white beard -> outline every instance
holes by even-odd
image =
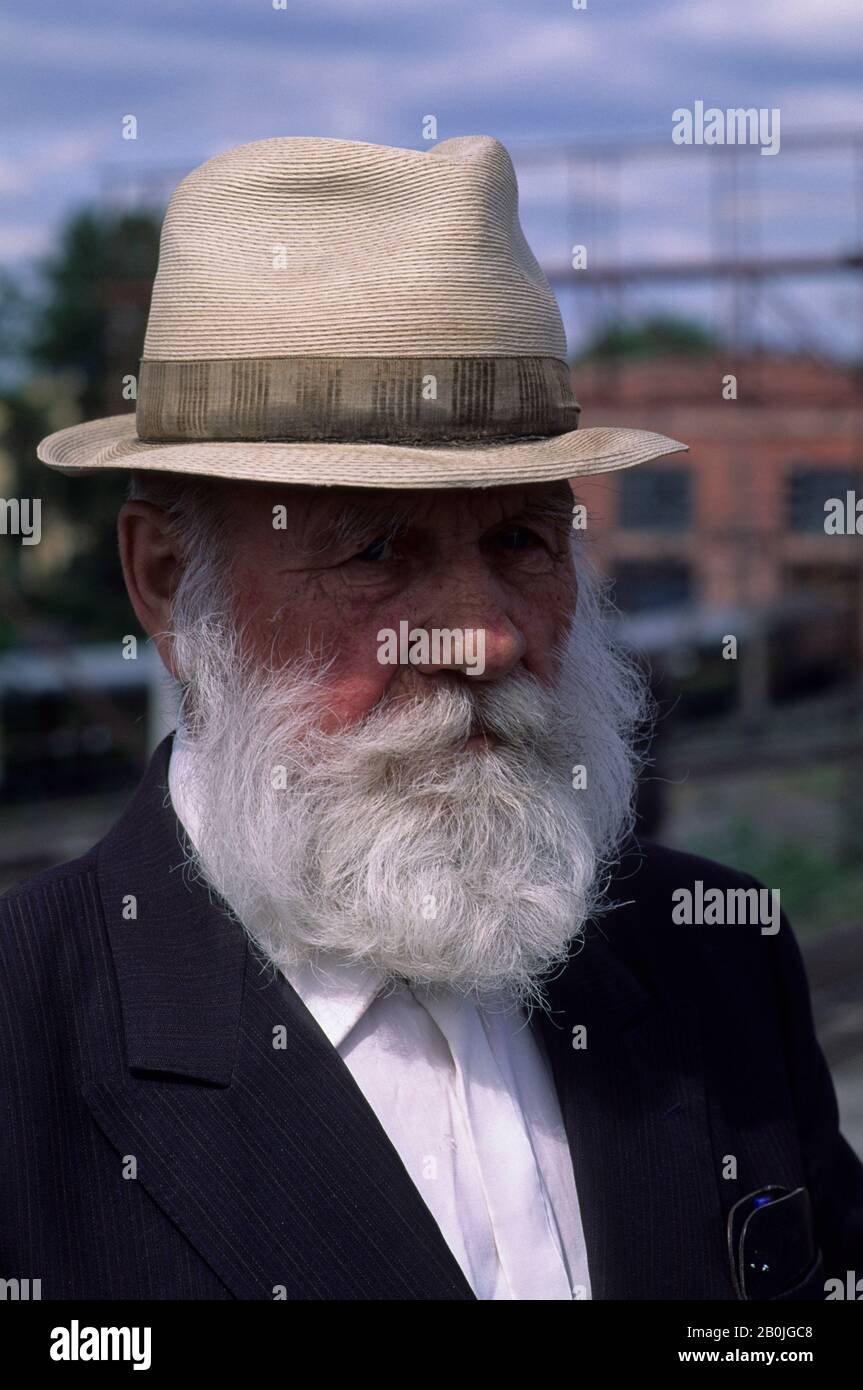
[[[434,677],[420,700],[394,704],[386,698],[355,726],[330,734],[315,726],[326,703],[326,668],[311,664],[275,673],[249,669],[234,632],[221,620],[175,610],[176,655],[187,682],[188,708],[196,712],[181,729],[187,794],[194,802],[196,829],[191,864],[220,894],[266,958],[281,969],[328,960],[366,964],[389,976],[476,993],[505,989],[526,1006],[542,1002],[542,983],[565,959],[588,918],[601,907],[604,874],[622,837],[630,827],[637,760],[631,736],[644,711],[643,682],[612,645],[595,592],[583,582],[576,621],[552,692],[522,670],[496,682],[470,684],[467,678]],[[463,742],[478,725],[503,740],[487,749],[463,750]],[[575,764],[587,767],[587,787],[572,788]]]

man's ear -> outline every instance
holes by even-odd
[[[164,509],[146,501],[127,501],[122,505],[118,517],[118,536],[120,555],[127,592],[141,626],[154,642],[164,665],[173,676],[177,676],[173,658],[173,644],[168,634],[170,628],[172,599],[179,577],[182,559],[177,541],[170,533],[169,515]]]

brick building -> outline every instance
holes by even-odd
[[[691,450],[626,471],[582,480],[577,495],[588,504],[596,560],[615,578],[618,603],[627,612],[686,604],[708,609],[771,606],[800,592],[836,601],[854,614],[856,631],[863,635],[863,535],[826,535],[824,501],[851,491],[863,500],[863,375],[850,369],[809,359],[755,356],[746,358],[581,363],[573,370],[574,389],[583,406],[582,427],[611,424],[653,429],[688,443]],[[723,399],[723,382],[732,372],[736,378],[737,399]]]

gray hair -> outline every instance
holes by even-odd
[[[187,631],[207,618],[224,617],[229,605],[227,570],[229,555],[229,512],[219,480],[176,473],[135,471],[129,480],[126,501],[144,501],[163,509],[169,517],[169,534],[180,544],[183,560],[183,568],[172,598],[172,629]]]

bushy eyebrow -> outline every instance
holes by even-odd
[[[510,516],[503,519],[500,525],[513,524],[517,522],[547,521],[569,530],[571,525],[573,500],[571,495],[559,494],[552,498],[539,499],[526,503],[524,507],[518,509]]]
[[[360,546],[372,539],[393,539],[408,530],[415,516],[415,507],[409,501],[396,506],[392,501],[362,498],[348,502],[332,515],[314,526],[302,549],[309,553],[321,553],[335,546]],[[572,496],[559,494],[553,498],[548,497],[527,502],[488,527],[490,531],[513,525],[534,522],[550,522],[560,528],[569,530],[572,516]]]
[[[378,537],[390,539],[406,529],[410,519],[410,508],[408,504],[396,507],[390,502],[361,499],[347,503],[334,514],[314,526],[303,548],[313,553],[323,552],[337,545],[358,545]]]

